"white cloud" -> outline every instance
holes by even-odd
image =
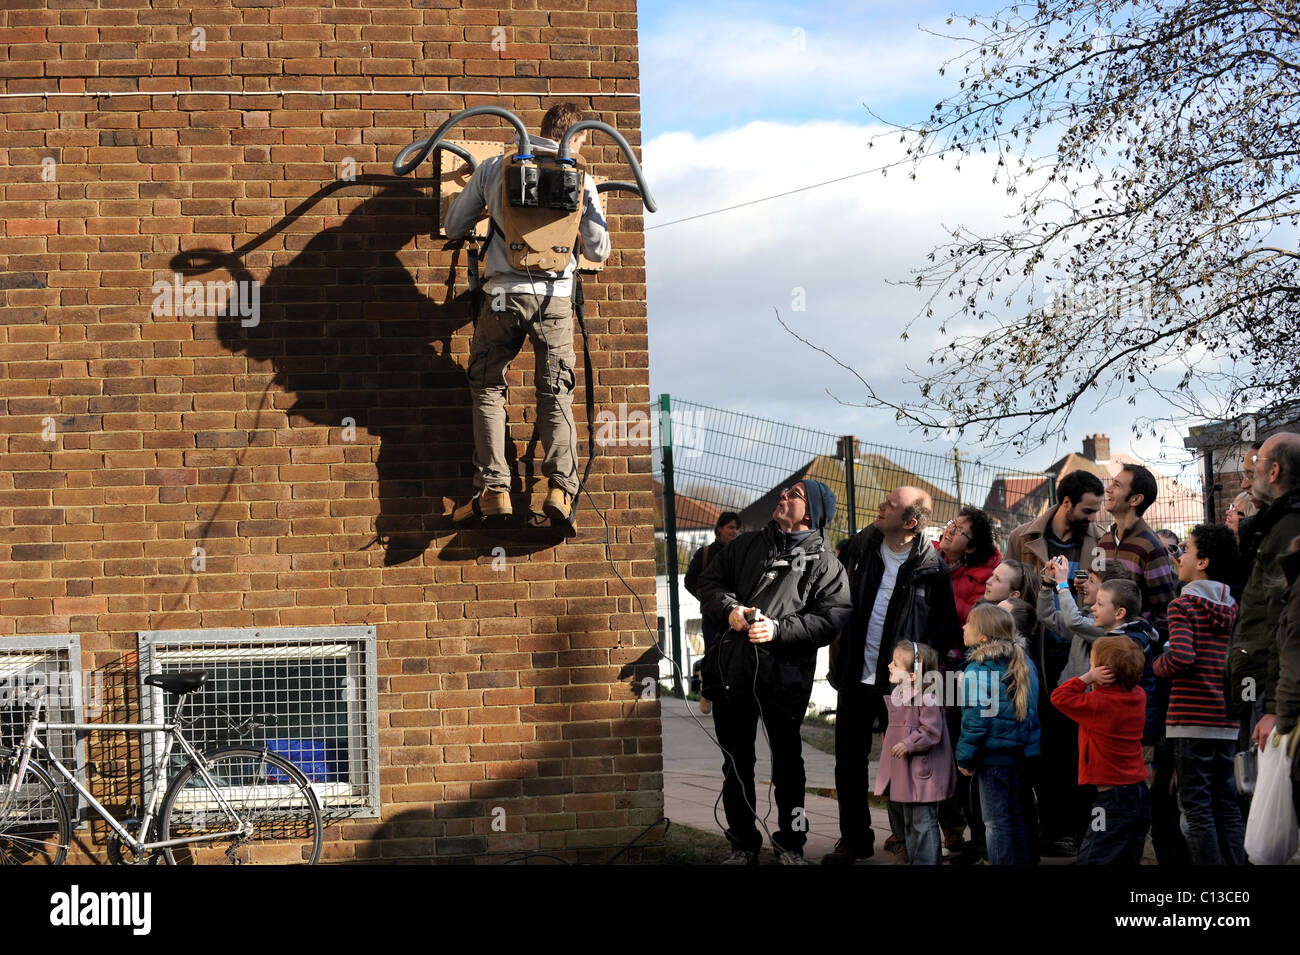
[[[953,52],[953,43],[919,31],[913,21],[888,21],[884,18],[792,11],[782,20],[746,15],[731,16],[694,9],[660,23],[642,37],[643,86],[648,96],[674,110],[687,107],[693,115],[719,115],[754,109],[766,116],[791,106],[865,117],[861,104],[877,105],[915,96],[940,83],[936,68]]]
[[[914,181],[903,167],[727,212],[647,231],[647,262],[653,391],[828,431],[896,445],[921,446],[921,436],[896,425],[890,413],[842,407],[825,394],[827,387],[846,400],[859,400],[862,386],[823,356],[791,338],[775,321],[773,306],[796,331],[823,346],[868,378],[879,393],[896,399],[917,397],[902,385],[907,363],[919,368],[940,338],[929,323],[906,343],[898,340],[905,323],[920,312],[925,296],[913,287],[896,285],[960,224],[984,233],[998,232],[1017,200],[992,181],[995,159],[976,157],[966,159],[959,174],[949,162],[930,161]],[[647,227],[881,166],[903,156],[896,136],[867,149],[867,143],[881,128],[837,122],[794,124],[758,122],[706,136],[675,132],[656,137],[644,145],[645,168],[661,208],[647,219]],[[1109,432],[1117,449],[1127,447],[1134,409],[1118,401],[1080,415],[1058,445],[1028,457],[1027,463],[1038,467],[1079,446],[1083,432]],[[803,289],[806,311],[793,311],[794,289]],[[1135,454],[1156,457],[1155,445],[1138,442]]]

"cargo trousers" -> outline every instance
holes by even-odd
[[[477,489],[509,490],[513,483],[505,452],[507,427],[506,404],[508,367],[527,339],[532,342],[535,361],[534,380],[539,438],[546,452],[540,469],[551,485],[575,495],[579,485],[576,457],[576,433],[572,411],[573,391],[576,383],[572,299],[568,297],[527,292],[485,293],[470,347],[468,378],[471,390],[474,440],[474,484]]]

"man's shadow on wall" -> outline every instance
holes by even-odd
[[[170,266],[186,279],[253,282],[241,257],[298,218],[322,198],[350,186],[382,185],[383,189],[357,206],[341,224],[318,233],[286,263],[274,266],[260,286],[260,306],[255,321],[231,306],[215,317],[218,338],[226,350],[272,364],[275,384],[295,397],[286,415],[333,429],[328,443],[351,447],[352,428],[378,437],[379,449],[374,459],[379,499],[374,541],[384,546],[386,566],[417,559],[438,536],[457,531],[438,554],[441,560],[461,560],[489,554],[522,555],[554,546],[564,537],[561,529],[523,522],[463,529],[451,523],[448,504],[471,493],[473,443],[467,371],[450,354],[453,334],[474,321],[469,294],[455,292],[455,274],[462,258],[458,249],[445,276],[437,276],[446,293],[441,304],[424,294],[399,257],[399,251],[437,226],[437,199],[414,181],[385,176],[363,176],[327,185],[262,234],[230,253],[202,250],[176,254]],[[369,455],[346,454],[345,464],[369,465]],[[517,448],[508,440],[507,455],[514,473]],[[516,478],[515,492],[524,490],[532,475]],[[536,435],[524,455],[531,460]],[[353,480],[368,478],[359,468]]]

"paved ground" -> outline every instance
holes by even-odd
[[[722,782],[722,755],[710,737],[714,732],[712,715],[700,715],[698,702],[662,697],[665,813],[672,821],[708,832],[719,833],[721,828],[714,819],[714,809]],[[810,828],[804,857],[814,863],[832,849],[838,836],[838,811],[834,799],[809,794],[804,801]],[[761,732],[757,743],[756,794],[761,816],[772,805],[767,826],[775,832],[777,814],[770,786],[770,753]],[[834,786],[834,758],[805,742],[803,751],[808,788],[831,790]],[[891,864],[892,858],[879,850],[890,833],[884,809],[872,809],[872,818],[876,836],[877,854],[865,864]],[[718,804],[718,820],[723,819],[722,807]]]
[[[671,820],[712,834],[722,831],[713,814],[722,782],[722,756],[710,736],[714,734],[713,716],[699,714],[699,703],[663,696],[662,703],[665,813]],[[835,800],[810,793],[804,799],[809,826],[805,858],[814,863],[832,849],[838,836],[838,812]],[[756,794],[761,814],[768,814],[768,828],[775,832],[776,808],[770,785],[770,752],[761,733],[757,741]],[[808,789],[834,789],[834,757],[804,742],[803,752]],[[871,811],[877,853],[864,864],[893,864],[892,855],[879,851],[890,834],[886,811],[873,807]],[[873,782],[879,747],[879,735],[875,735],[871,768]],[[1042,865],[1069,865],[1073,859],[1044,858]],[[1144,864],[1155,864],[1149,840]],[[717,804],[717,820],[723,820],[722,806]]]

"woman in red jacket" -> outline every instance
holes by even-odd
[[[939,540],[933,543],[951,573],[959,627],[963,627],[973,606],[985,597],[986,582],[1003,559],[994,541],[991,520],[983,510],[966,506],[945,527]],[[946,849],[951,853],[960,853],[963,860],[972,861],[984,854],[984,829],[970,777],[957,777],[957,796],[940,803],[939,816]],[[955,740],[959,734],[961,707],[949,707],[946,714],[951,738]],[[968,845],[963,838],[967,821],[971,829],[971,840]],[[953,642],[960,647],[962,641],[958,633]]]
[[[948,523],[938,541],[934,542],[951,573],[960,627],[964,625],[971,608],[984,597],[987,581],[1003,558],[994,542],[992,526],[988,516],[982,509],[967,506],[963,508],[955,519]]]

